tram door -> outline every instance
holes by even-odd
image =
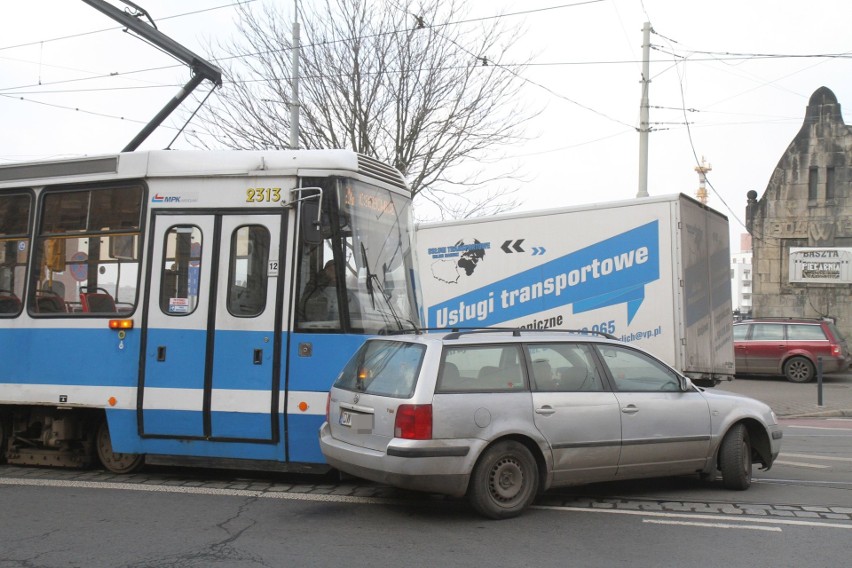
[[[221,214],[199,215],[188,212],[180,214],[155,214],[151,247],[151,277],[147,295],[140,397],[141,408],[140,431],[145,436],[276,442],[279,438],[279,389],[280,317],[280,254],[283,217],[279,214]]]

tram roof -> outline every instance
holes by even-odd
[[[395,169],[367,156],[346,150],[239,150],[183,151],[154,150],[55,160],[47,160],[0,165],[0,187],[15,187],[36,185],[144,177],[196,177],[249,175],[254,176],[283,175],[316,176],[352,172],[379,180],[402,189],[408,189],[401,174]]]

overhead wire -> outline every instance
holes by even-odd
[[[705,171],[704,176],[705,182],[736,222],[766,246],[769,247],[781,248],[781,246],[773,243],[769,243],[763,234],[755,234],[753,226],[750,232],[746,224],[727,202],[724,198],[712,183],[709,177]],[[702,167],[701,160],[699,160],[697,151],[692,134],[691,124],[686,117],[687,108],[683,86],[683,77],[680,70],[680,64],[687,61],[689,57],[683,57],[676,68],[679,88],[682,105],[682,110],[684,117],[687,136],[691,151],[697,167]],[[674,41],[654,31],[653,33],[669,41]]]
[[[429,27],[436,28],[524,15],[603,2],[605,0],[583,0],[583,1],[518,11],[502,14],[457,20],[435,24],[430,24]],[[11,91],[40,86],[55,85],[70,82],[88,81],[93,80],[161,70],[180,67],[179,65],[171,65],[119,73],[111,73],[94,77],[71,79],[44,84],[9,87],[0,90],[0,95],[21,100],[43,104],[57,108],[71,108],[62,105],[43,103],[22,97],[14,97],[8,94]],[[524,77],[509,68],[510,64],[499,66],[522,80],[545,90],[554,96],[565,100],[608,119],[629,127],[634,128],[632,125],[609,116],[599,111],[554,91],[548,87]],[[122,29],[120,26],[106,29],[70,35],[43,41],[57,41],[85,35],[118,29]],[[220,58],[213,58],[213,62],[218,62],[264,54],[264,51],[251,54],[245,54]],[[394,30],[364,37],[379,37],[383,35],[403,33],[411,30],[405,29],[403,30]],[[0,47],[0,51],[13,48],[41,43],[37,41],[26,44],[21,44],[14,46]],[[352,38],[342,38],[342,39],[320,42],[324,45],[332,43],[351,41]],[[160,20],[173,18],[211,10],[201,10],[167,17]],[[256,0],[247,0],[243,2],[236,2],[215,8],[230,7],[255,1]],[[91,114],[101,116],[111,116],[104,113],[89,112]],[[304,44],[300,48],[308,48],[315,44]],[[275,51],[283,52],[293,48],[290,47]],[[457,43],[453,42],[461,49],[466,49]],[[73,107],[73,110],[80,110],[79,107]],[[34,92],[28,94],[43,94]],[[91,89],[97,91],[102,89]]]
[[[67,40],[110,31],[114,31],[123,28],[123,26],[112,26],[112,27],[95,30],[46,39],[38,40],[20,44],[5,46],[0,46],[0,51],[2,51],[53,42]],[[253,3],[258,0],[239,0],[229,4],[191,11],[158,18],[159,21],[163,21],[217,10],[245,4]]]
[[[473,57],[476,64],[488,65],[489,64],[493,65],[508,72],[520,80],[544,90],[553,96],[564,100],[609,120],[630,128],[636,128],[635,126],[615,118],[559,93],[547,86],[523,76],[502,63],[488,59],[485,55],[472,52],[448,36],[442,35],[444,38],[452,43],[458,48]],[[559,7],[573,7],[600,2],[604,0],[590,0],[561,6]],[[505,16],[531,13],[543,11],[547,9],[535,9],[527,11],[507,14]],[[425,25],[421,18],[418,22],[428,28],[435,29],[446,26],[443,24]],[[416,14],[413,14],[405,10],[397,4],[397,8],[416,18],[420,17]],[[489,17],[488,19],[505,17],[501,15]],[[476,18],[468,21],[479,21],[484,18]]]
[[[521,80],[544,90],[554,97],[564,100],[607,119],[635,130],[635,126],[606,114],[555,91],[547,86],[518,74],[512,67],[617,64],[637,63],[629,60],[614,61],[562,62],[531,63],[527,64],[499,63],[488,60],[489,62],[513,74]],[[736,52],[720,52],[705,50],[689,50],[689,54],[700,54],[706,57],[693,57],[692,61],[712,61],[741,60],[761,58],[852,58],[852,53],[804,54],[759,54]],[[588,0],[584,1],[481,17],[464,19],[430,25],[430,27],[445,27],[451,25],[477,22],[536,13],[602,2],[604,0]],[[170,65],[82,78],[71,79],[35,85],[30,85],[0,89],[0,95],[27,101],[24,97],[14,97],[7,94],[12,91],[40,86],[46,86],[108,78],[151,72],[180,67],[180,65]],[[9,46],[0,47],[0,51],[18,47],[35,45],[118,29],[122,27],[114,27],[105,29]],[[164,17],[159,20],[171,19],[251,3],[256,0],[245,0],[218,6]],[[69,92],[91,92],[117,90],[128,90],[138,88],[171,87],[175,85],[153,85],[141,87],[105,87],[86,91],[82,90]],[[254,53],[212,59],[217,62],[259,55],[263,52]],[[686,57],[673,51],[667,52],[656,47],[658,52],[674,57]],[[680,43],[655,31],[656,35],[676,45]],[[411,31],[407,29],[383,32],[374,36]],[[343,38],[322,43],[329,43],[351,41],[351,38]],[[29,101],[59,108],[73,108],[60,105]],[[20,94],[50,94],[50,91],[24,93]],[[111,116],[104,113],[89,112],[91,114],[101,116]],[[474,58],[481,57],[468,51]],[[293,48],[285,48],[277,51],[285,51]],[[306,48],[312,45],[307,44],[300,47]],[[65,91],[58,90],[54,93],[61,93]],[[72,110],[80,110],[77,106]],[[466,49],[457,44],[462,49]]]

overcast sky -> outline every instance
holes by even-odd
[[[504,14],[508,21],[523,25],[526,31],[511,49],[519,61],[532,55],[535,64],[525,71],[524,97],[544,112],[528,126],[528,142],[503,151],[523,169],[527,180],[522,186],[523,210],[634,198],[638,188],[638,132],[643,22],[652,23],[650,96],[652,131],[649,138],[649,194],[660,195],[681,192],[694,195],[698,185],[696,155],[711,164],[709,205],[728,215],[734,237],[743,231],[745,192],[754,189],[762,196],[773,169],[802,124],[807,101],[816,88],[827,86],[839,98],[847,124],[852,101],[852,3],[847,0],[716,0],[712,3],[681,0],[602,0],[598,1],[528,0],[470,0],[470,16],[482,18]],[[189,78],[188,71],[158,50],[123,32],[114,22],[79,0],[5,0],[0,32],[0,115],[4,127],[0,143],[0,163],[118,152]],[[215,61],[207,45],[232,33],[235,11],[229,0],[137,0],[149,11],[162,31],[189,48]],[[165,148],[178,131],[161,127],[140,149]],[[180,137],[172,147],[190,149]]]

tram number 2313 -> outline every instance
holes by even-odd
[[[246,203],[278,203],[281,199],[281,188],[277,187],[265,188],[258,187],[256,188],[246,188]]]

